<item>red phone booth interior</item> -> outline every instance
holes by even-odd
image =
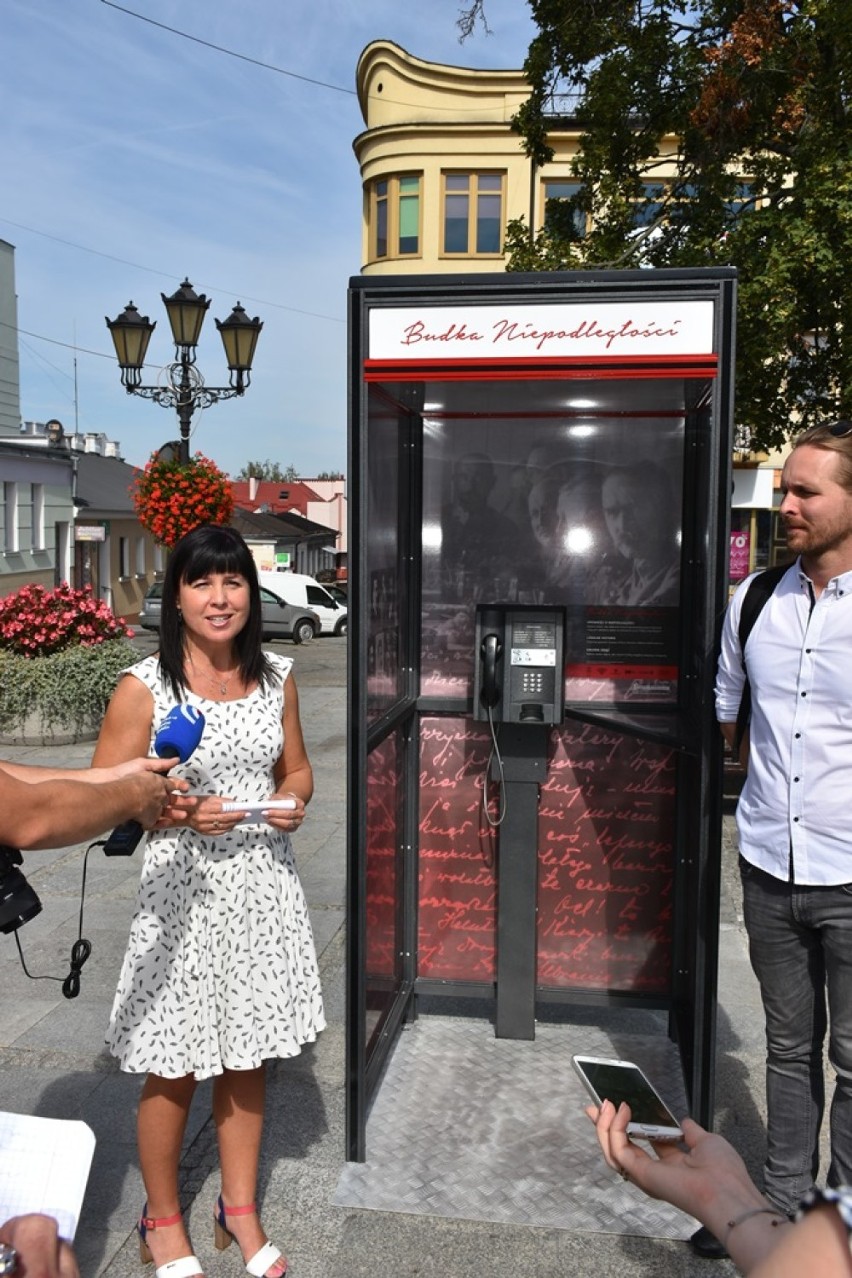
[[[355,279],[351,283],[349,852],[348,1159],[367,1158],[367,1119],[403,1026],[448,1014],[457,1038],[479,1013],[491,1034],[523,1051],[547,1025],[557,1025],[575,1051],[568,1025],[646,1012],[677,1052],[691,1113],[708,1122],[712,1108],[721,759],[712,709],[714,634],[725,600],[735,276],[728,270]]]

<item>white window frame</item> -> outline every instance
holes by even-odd
[[[31,516],[31,543],[33,551],[42,551],[46,549],[45,542],[45,507],[44,484],[34,482],[31,486],[31,499],[32,503]]]
[[[13,481],[4,481],[4,549],[7,554],[17,553],[20,548],[19,513],[19,503],[18,484]]]

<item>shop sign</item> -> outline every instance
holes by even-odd
[[[729,572],[730,580],[737,581],[744,579],[750,572],[750,530],[742,531],[732,531],[730,535],[730,557]]]

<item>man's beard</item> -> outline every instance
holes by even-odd
[[[798,526],[791,528],[784,528],[788,549],[797,555],[814,558],[830,552],[849,539],[849,529],[839,524],[835,527],[823,529],[805,528]]]

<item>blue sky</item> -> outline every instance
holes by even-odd
[[[520,68],[534,30],[525,0],[486,0],[490,35],[481,30],[460,45],[456,25],[461,0],[239,0],[122,0],[123,6],[151,22],[96,0],[4,0],[0,57],[0,236],[16,248],[22,415],[27,419],[59,418],[66,426],[119,439],[125,459],[137,465],[178,432],[175,413],[123,392],[104,316],[115,317],[130,299],[158,325],[149,348],[146,382],[174,357],[160,294],[174,292],[185,276],[212,299],[198,351],[198,366],[209,385],[225,385],[228,373],[213,316],[224,320],[237,300],[264,322],[248,394],[194,415],[192,445],[234,474],[248,459],[273,459],[306,475],[346,466],[346,289],[360,267],[361,184],[351,141],[364,128],[353,86],[358,56],[372,39],[389,38],[420,58],[479,68]],[[264,69],[163,30],[154,21],[327,86]]]

